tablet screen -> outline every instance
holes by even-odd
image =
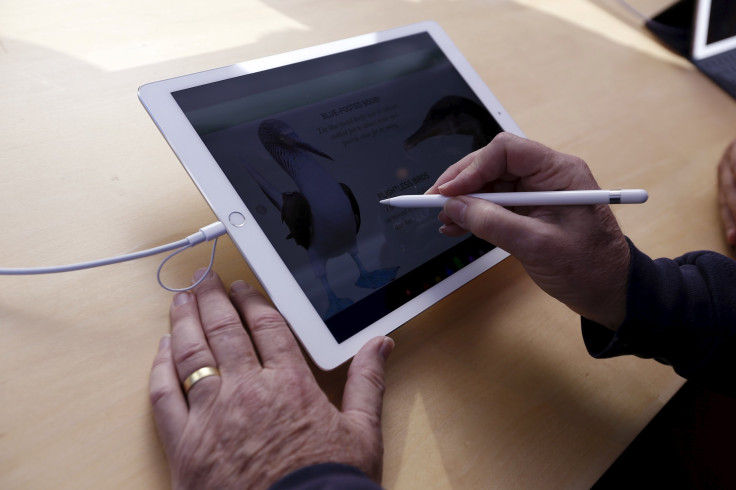
[[[485,145],[501,128],[428,33],[419,34],[177,91],[171,94],[339,344],[491,250],[493,246],[472,236],[449,238],[438,233],[437,209],[400,209],[383,206],[377,201],[397,195],[423,193],[447,167],[471,151]]]
[[[733,1],[727,0],[711,0],[711,7],[710,7],[708,27],[706,42],[709,45],[736,36],[736,5]]]
[[[692,51],[693,57],[697,60],[728,51],[736,48],[736,3],[730,0],[698,0],[695,15]]]

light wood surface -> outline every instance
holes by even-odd
[[[715,166],[726,144],[736,135],[736,103],[688,64],[660,46],[613,0],[440,1],[419,0],[355,2],[287,0],[138,1],[0,1],[0,181],[0,267],[53,265],[126,253],[178,239],[215,219],[136,98],[137,87],[144,83],[427,19],[438,20],[529,137],[586,159],[603,187],[644,187],[650,191],[650,203],[616,208],[623,230],[651,256],[674,256],[694,248],[727,252],[716,210]],[[396,349],[388,365],[384,420],[386,454],[383,484],[388,488],[588,488],[683,383],[669,368],[637,357],[598,361],[588,357],[581,339],[578,317],[539,291],[512,257],[395,332]],[[0,488],[167,488],[168,467],[155,433],[147,395],[148,372],[160,337],[168,331],[169,296],[154,280],[159,258],[62,275],[0,278]],[[228,240],[222,240],[215,266],[226,282],[253,276]],[[208,256],[204,247],[177,258],[167,271],[166,280],[183,285]],[[331,396],[338,398],[346,369],[318,375]],[[649,15],[668,1],[642,0],[637,5]]]

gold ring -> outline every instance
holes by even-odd
[[[194,372],[185,379],[183,383],[183,388],[186,395],[192,387],[200,380],[207,377],[215,375],[220,377],[220,373],[218,369],[214,367],[207,366],[199,369]]]

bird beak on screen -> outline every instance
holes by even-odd
[[[300,148],[306,151],[310,152],[314,154],[330,160],[334,160],[329,155],[316,148],[309,144],[301,141],[295,141],[294,144],[295,147]]]

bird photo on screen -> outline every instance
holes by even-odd
[[[436,136],[447,135],[465,135],[472,136],[471,150],[475,150],[487,145],[500,130],[498,124],[488,111],[481,105],[465,97],[452,95],[443,97],[431,106],[419,128],[404,141],[404,149],[408,151],[428,139]]]
[[[396,277],[398,266],[370,271],[364,267],[358,247],[358,235],[361,224],[360,209],[353,192],[346,184],[340,183],[320,164],[319,159],[333,161],[330,156],[306,142],[285,122],[275,119],[266,119],[259,124],[258,134],[260,141],[276,163],[291,177],[298,190],[286,191],[278,189],[252,168],[247,168],[267,197],[280,212],[282,220],[290,230],[287,237],[306,250],[314,274],[321,283],[327,296],[328,305],[323,317],[327,318],[353,304],[352,299],[338,296],[329,283],[326,265],[328,260],[348,253],[357,267],[359,275],[355,285],[364,288],[377,289],[391,282]]]

